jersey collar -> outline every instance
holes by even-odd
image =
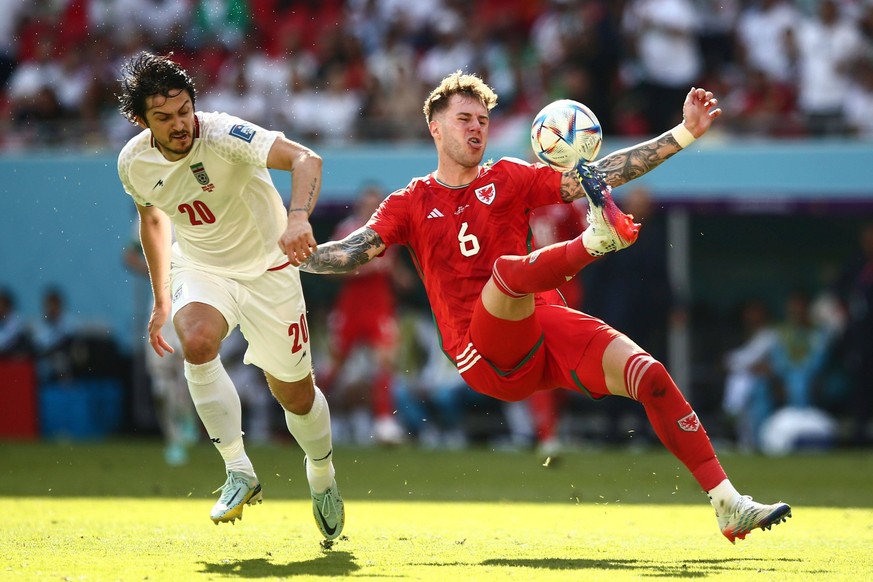
[[[468,187],[480,177],[481,177],[483,168],[480,165],[477,170],[477,175],[475,179],[469,183],[462,185],[454,186],[448,185],[442,182],[438,179],[436,175],[436,171],[432,172],[431,176],[434,182],[443,187],[448,189],[459,190],[464,189]]]

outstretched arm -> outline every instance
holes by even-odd
[[[711,92],[701,88],[692,88],[687,95],[683,105],[683,123],[650,140],[612,153],[595,162],[588,164],[599,172],[609,186],[618,187],[651,171],[705,133],[711,125],[713,120],[720,116],[722,111],[718,106],[718,101]],[[577,171],[574,169],[564,173],[562,181],[562,197],[567,201],[578,199],[586,194],[580,183]]]
[[[300,269],[306,272],[321,274],[343,274],[353,271],[385,251],[386,247],[381,238],[371,227],[363,226],[340,241],[333,241],[319,245],[317,249],[301,264]]]

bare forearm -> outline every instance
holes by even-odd
[[[614,188],[624,184],[649,172],[677,153],[682,149],[676,141],[671,132],[667,131],[658,137],[612,153],[592,164],[598,170],[603,174],[607,183]]]
[[[655,138],[612,153],[590,164],[608,185],[614,188],[622,185],[651,171],[707,132],[713,121],[721,115],[722,111],[714,94],[702,88],[693,87],[686,96],[682,111],[682,123]],[[563,199],[568,202],[580,198],[585,193],[578,183],[578,174],[575,169],[563,174],[561,190]]]
[[[363,227],[341,240],[320,244],[317,249],[306,261],[301,264],[300,269],[306,272],[321,274],[341,274],[348,273],[367,263],[385,250],[385,246],[378,234],[370,228]]]
[[[164,217],[154,217],[142,216],[140,224],[140,238],[144,257],[148,268],[148,272],[154,297],[157,303],[169,300],[169,250],[171,239],[171,227],[168,219]]]
[[[303,213],[307,217],[311,214],[319,197],[321,184],[322,164],[321,158],[313,153],[303,152],[298,158],[294,165],[291,194],[289,209],[289,215],[296,213]]]
[[[612,187],[618,187],[649,172],[674,155],[682,149],[669,131],[656,138],[612,153],[597,161],[588,164],[600,172],[607,183]],[[579,199],[585,196],[585,191],[580,182],[577,170],[573,169],[564,173],[561,184],[562,199],[568,202]]]
[[[299,212],[304,218],[308,218],[315,206],[320,192],[322,177],[322,158],[311,149],[301,144],[281,136],[276,138],[268,154],[267,161],[267,168],[287,171],[292,173],[292,183],[289,208],[289,218],[299,219],[300,216],[291,217]]]

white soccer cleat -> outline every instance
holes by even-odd
[[[576,169],[579,181],[585,191],[589,204],[587,219],[590,226],[583,232],[582,241],[587,251],[593,256],[599,256],[629,247],[636,242],[641,224],[633,223],[633,216],[623,213],[616,205],[611,194],[611,188],[597,170],[585,164],[580,164]]]
[[[329,488],[325,491],[321,493],[316,493],[310,489],[312,501],[313,513],[317,525],[324,537],[328,540],[332,540],[338,537],[343,531],[345,517],[343,500],[339,492],[335,479]]]
[[[222,492],[219,499],[212,508],[210,517],[215,524],[226,522],[234,523],[237,518],[242,519],[244,504],[252,505],[263,501],[261,486],[256,478],[237,471],[228,471],[225,484],[212,493]]]
[[[769,530],[772,526],[785,521],[791,516],[791,509],[789,505],[781,502],[771,505],[767,505],[756,502],[749,496],[741,496],[728,515],[722,516],[716,515],[719,527],[724,536],[733,544],[737,538],[743,540],[746,535],[756,528]]]

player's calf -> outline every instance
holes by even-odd
[[[499,289],[508,296],[517,298],[532,293],[543,292],[555,289],[571,279],[585,266],[596,259],[586,251],[581,241],[578,237],[569,241],[560,242],[535,251],[525,256],[506,255],[498,258],[493,265],[492,278]]]

